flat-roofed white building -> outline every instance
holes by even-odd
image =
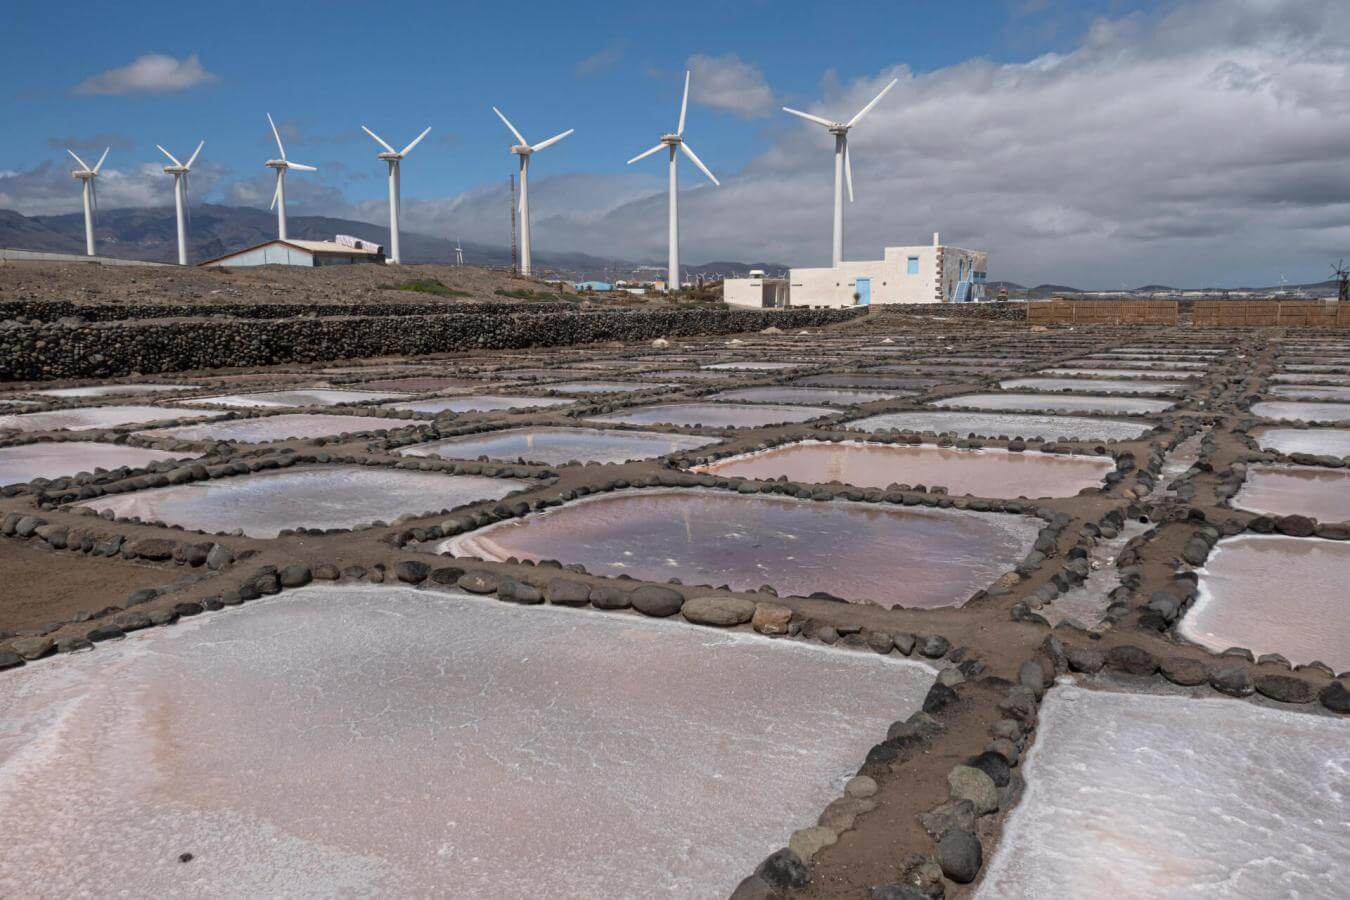
[[[734,306],[760,308],[781,308],[789,305],[789,279],[768,277],[760,270],[751,270],[747,278],[735,278],[725,279],[723,283],[723,298],[726,303]]]
[[[988,252],[941,245],[939,234],[934,233],[933,244],[885,248],[881,260],[845,261],[836,267],[794,268],[789,271],[787,305],[794,307],[831,308],[872,305],[976,302],[986,299]],[[749,279],[727,279],[724,285],[724,297],[729,304],[748,306],[769,305],[754,299],[766,293]]]

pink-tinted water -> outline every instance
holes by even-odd
[[[431,413],[454,412],[458,413],[473,412],[487,412],[503,410],[524,409],[567,405],[576,401],[565,398],[532,397],[497,395],[467,395],[390,404],[390,408],[413,412]]]
[[[196,398],[181,401],[186,404],[238,407],[281,408],[371,402],[394,399],[405,395],[396,392],[334,389],[294,389]]]
[[[406,455],[472,459],[485,455],[491,458],[512,461],[518,459],[550,465],[561,465],[571,461],[613,463],[650,458],[707,446],[717,440],[704,437],[643,431],[556,427],[552,428],[521,428],[471,435],[407,447],[398,452]]]
[[[135,424],[177,419],[200,419],[219,414],[204,411],[150,406],[102,406],[20,414],[0,415],[0,430],[15,429],[22,431],[77,430],[89,430],[120,427]]]
[[[139,431],[135,434],[152,438],[165,438],[190,441],[264,442],[291,438],[311,438],[407,427],[421,423],[405,420],[352,415],[293,413]]]
[[[1251,465],[1243,486],[1232,502],[1235,507],[1251,511],[1275,515],[1301,514],[1326,522],[1350,521],[1350,471],[1310,467]]]
[[[1332,402],[1262,401],[1251,405],[1250,412],[1256,416],[1276,420],[1318,422],[1337,422],[1350,420],[1350,403]]]
[[[770,495],[743,495],[717,490],[648,489],[614,492],[484,528],[441,543],[439,551],[498,560],[510,557],[580,563],[593,573],[658,581],[678,576],[685,584],[726,584],[743,591],[770,584],[781,594],[805,594],[821,591],[849,599],[927,608],[959,605],[1019,562],[1035,542],[1037,526],[1024,517],[837,501],[822,503]]]
[[[1350,386],[1318,386],[1299,384],[1284,384],[1272,386],[1268,390],[1268,394],[1273,397],[1310,400],[1321,400],[1350,401]]]
[[[1129,414],[1135,414],[1164,411],[1175,405],[1174,401],[1135,397],[1022,393],[980,393],[955,396],[929,402],[937,408],[1004,410],[1038,410],[1062,412],[1083,412],[1100,411]]]
[[[817,484],[835,481],[862,487],[886,487],[894,483],[947,487],[950,493],[990,497],[1069,497],[1088,487],[1100,486],[1106,473],[1115,468],[1112,460],[1102,457],[1057,455],[1032,451],[1015,453],[1000,449],[965,450],[930,446],[907,446],[854,442],[841,443],[806,441],[718,461],[699,470],[717,474],[763,479],[785,476],[790,480]]]
[[[1304,453],[1315,455],[1350,456],[1350,429],[1324,428],[1265,428],[1252,433],[1261,449],[1272,450],[1287,454]]]
[[[707,399],[718,401],[733,401],[799,404],[826,404],[846,406],[892,398],[902,395],[895,392],[864,391],[860,390],[767,386],[726,390],[713,395]]]
[[[1188,639],[1217,651],[1236,646],[1248,648],[1256,654],[1278,652],[1297,664],[1320,660],[1339,672],[1350,668],[1350,605],[1346,601],[1345,585],[1350,582],[1350,543],[1313,538],[1245,534],[1220,540],[1199,573],[1200,596],[1180,621],[1179,632]]]

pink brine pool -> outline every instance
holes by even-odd
[[[549,558],[584,565],[591,573],[656,581],[677,577],[687,584],[728,584],[737,590],[752,590],[769,583],[781,594],[808,594],[821,591],[843,598],[926,608],[960,605],[1022,560],[1036,539],[1039,526],[1027,517],[840,501],[823,503],[771,495],[743,495],[721,490],[653,489],[615,492],[491,526],[442,542],[438,551],[496,560],[512,557],[537,560]]]

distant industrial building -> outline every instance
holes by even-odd
[[[941,245],[939,234],[934,233],[933,244],[885,248],[882,260],[846,261],[835,267],[790,269],[785,292],[780,280],[753,276],[745,279],[728,279],[724,284],[724,299],[728,304],[753,307],[780,306],[827,308],[892,304],[946,303],[978,302],[986,299],[987,252]]]
[[[310,267],[385,262],[384,248],[377,244],[340,234],[334,242],[293,239],[275,239],[199,263],[204,267],[240,267],[270,265],[284,265]]]
[[[577,282],[573,283],[573,289],[577,291],[606,292],[613,290],[615,286],[610,283],[596,280],[591,281]]]

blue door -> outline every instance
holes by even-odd
[[[857,278],[855,282],[855,292],[857,296],[857,305],[870,305],[871,294],[870,278]]]

